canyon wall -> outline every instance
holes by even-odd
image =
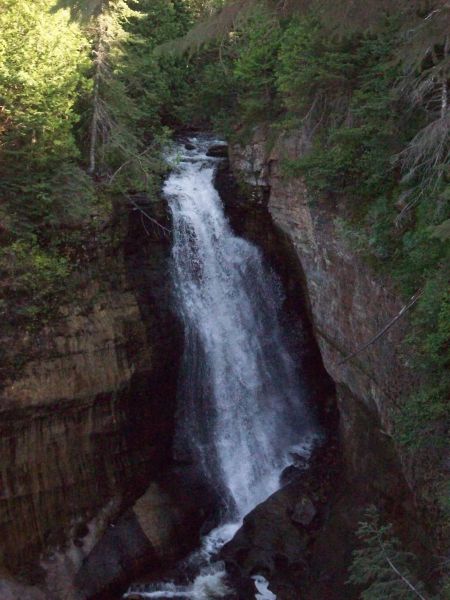
[[[10,600],[112,598],[143,568],[156,570],[176,559],[196,544],[199,528],[211,515],[215,501],[186,466],[173,464],[171,451],[176,409],[176,384],[183,337],[173,306],[169,272],[170,238],[141,212],[168,226],[165,203],[137,197],[131,206],[116,206],[114,216],[104,224],[102,240],[93,239],[87,251],[89,257],[74,297],[67,300],[53,319],[35,334],[1,335],[10,368],[0,386],[0,595]],[[231,167],[245,190],[240,192],[225,165],[218,171],[217,184],[222,193],[229,218],[236,232],[258,244],[280,277],[286,292],[285,326],[293,332],[313,403],[322,403],[319,412],[330,432],[335,428],[334,387],[337,395],[340,435],[330,443],[318,468],[317,485],[289,488],[266,506],[282,506],[277,516],[292,537],[283,541],[291,548],[301,548],[305,541],[297,526],[283,520],[304,492],[319,512],[306,561],[294,561],[288,586],[277,560],[292,561],[288,551],[271,547],[281,533],[274,530],[276,519],[262,517],[268,528],[260,534],[271,546],[265,551],[280,574],[277,589],[280,600],[294,599],[303,580],[305,598],[348,598],[345,572],[354,544],[353,531],[365,507],[373,501],[398,524],[405,540],[420,553],[430,546],[421,524],[433,523],[433,472],[436,456],[411,455],[396,445],[392,436],[393,418],[399,400],[418,384],[407,345],[408,317],[402,318],[382,337],[351,359],[345,359],[372,338],[397,314],[404,304],[390,280],[372,271],[341,234],[339,223],[345,216],[345,203],[329,197],[312,199],[301,179],[283,178],[283,159],[297,156],[303,150],[300,137],[281,137],[269,150],[266,131],[259,128],[250,144],[230,148]],[[304,311],[309,312],[311,327],[305,326]]]
[[[19,328],[15,337],[1,339],[10,367],[0,387],[0,570],[47,589],[47,597],[61,598],[63,589],[104,532],[147,488],[151,480],[165,471],[169,463],[174,422],[177,373],[183,337],[172,309],[169,269],[170,240],[150,225],[143,227],[143,213],[131,206],[117,206],[113,217],[103,225],[102,239],[91,241],[74,297],[68,298],[54,317],[35,334],[26,334]],[[146,211],[163,222],[166,218],[163,204],[139,199]]]
[[[408,313],[382,336],[352,358],[347,358],[376,336],[399,312],[405,303],[388,277],[372,270],[342,234],[340,224],[346,217],[346,199],[331,197],[313,198],[300,177],[284,177],[283,160],[298,158],[304,150],[301,133],[279,137],[275,142],[264,128],[255,129],[252,141],[245,145],[235,145],[230,148],[231,165],[246,194],[249,203],[264,204],[273,221],[295,253],[302,270],[304,301],[307,305],[315,338],[319,346],[324,366],[336,385],[345,475],[355,497],[353,517],[358,520],[358,507],[373,502],[399,523],[404,535],[419,552],[422,544],[433,539],[436,548],[436,517],[438,513],[434,483],[439,457],[431,452],[414,454],[396,444],[393,437],[394,416],[399,404],[419,383],[411,364],[411,351],[405,340],[409,330]],[[424,535],[420,527],[412,533],[409,523],[418,521],[428,527],[428,535]]]

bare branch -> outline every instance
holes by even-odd
[[[139,163],[142,169],[142,164],[140,160],[139,159],[145,155],[151,148],[151,146],[148,146],[144,151],[137,155],[132,156],[121,165],[111,176],[108,183],[111,184],[119,173],[121,172],[123,168],[129,164],[134,160],[138,160]]]
[[[165,237],[170,238],[171,234],[171,230],[161,224],[155,219],[152,217],[129,196],[126,197],[133,206],[134,206],[134,210],[138,211],[150,221],[155,227],[161,231]],[[145,228],[147,233],[148,233],[147,229]]]
[[[420,600],[427,600],[416,588],[398,569],[394,564],[390,558],[383,543],[383,541],[378,531],[377,533],[377,540],[379,544],[380,548],[385,559],[391,569],[401,580]]]
[[[376,335],[372,338],[365,344],[354,352],[347,356],[337,365],[340,366],[362,352],[388,332],[391,328],[418,300],[422,294],[422,290],[418,290],[411,298],[408,303],[404,306],[402,308],[396,316]]]

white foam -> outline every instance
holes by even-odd
[[[276,595],[271,592],[268,588],[269,584],[267,580],[262,576],[258,575],[253,577],[254,582],[255,580],[255,585],[257,589],[257,593],[255,597],[256,600],[276,600]]]

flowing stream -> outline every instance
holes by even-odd
[[[223,496],[225,508],[223,523],[204,538],[202,547],[187,560],[198,565],[198,575],[186,585],[169,582],[130,588],[128,594],[138,593],[144,598],[188,598],[192,600],[232,597],[222,563],[213,560],[219,549],[234,535],[245,515],[279,488],[280,473],[292,462],[292,452],[308,458],[314,442],[314,428],[303,401],[303,391],[297,367],[280,323],[283,296],[279,280],[264,263],[261,251],[252,244],[234,234],[226,218],[221,200],[213,184],[218,160],[205,155],[212,140],[205,138],[193,138],[191,151],[180,146],[171,158],[174,168],[163,188],[173,217],[173,280],[179,311],[185,326],[185,346],[179,393],[178,428],[176,446],[186,452]],[[274,598],[262,578],[255,578],[258,599]]]

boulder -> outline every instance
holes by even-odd
[[[76,585],[80,598],[110,599],[113,593],[126,589],[130,583],[142,573],[149,575],[171,567],[181,558],[198,546],[200,531],[205,522],[210,521],[214,525],[213,515],[217,502],[214,492],[208,489],[199,475],[189,466],[173,468],[163,480],[151,483],[144,494],[116,522],[109,525],[101,539],[86,558],[76,576]]]
[[[264,576],[279,600],[316,600],[324,598],[328,600],[348,600],[358,597],[345,585],[348,575],[346,568],[351,555],[351,545],[347,541],[350,537],[354,519],[349,502],[354,502],[354,498],[342,497],[343,472],[335,439],[329,438],[324,445],[317,447],[314,451],[307,469],[299,470],[293,480],[275,493],[246,516],[241,527],[230,542],[221,550],[221,556],[234,583],[240,579],[245,581],[257,574]],[[330,582],[336,582],[334,589]],[[348,519],[343,522],[343,514]]]
[[[206,155],[210,157],[219,158],[227,158],[228,156],[228,145],[226,144],[216,144],[208,148]]]
[[[292,521],[305,527],[307,527],[310,525],[317,514],[317,510],[315,506],[308,496],[303,496],[296,504],[293,512],[291,518]]]
[[[75,579],[76,586],[82,598],[108,597],[107,594],[115,589],[124,589],[129,581],[130,576],[137,575],[141,569],[148,565],[149,567],[157,561],[157,552],[141,527],[133,510],[129,510],[114,524],[110,524],[103,536],[85,560]]]
[[[269,499],[259,505],[245,517],[243,525],[232,540],[222,548],[221,557],[233,573],[237,568],[243,577],[250,577],[256,574],[261,574],[270,579],[277,573],[285,570],[302,568],[304,561],[306,549],[309,543],[309,533],[304,529],[300,529],[291,519],[298,497],[298,485],[293,483],[272,495]]]

